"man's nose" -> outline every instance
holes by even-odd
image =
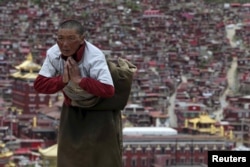
[[[68,45],[67,39],[66,41],[65,39],[62,43],[63,46]]]
[[[62,46],[68,46],[70,42],[69,40],[65,39],[61,41]]]

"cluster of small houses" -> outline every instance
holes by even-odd
[[[49,0],[36,4],[30,0],[20,1],[1,1],[0,6],[0,22],[1,26],[0,35],[0,89],[2,97],[1,104],[1,127],[2,141],[11,142],[14,136],[21,139],[18,150],[12,147],[12,152],[27,154],[33,159],[37,150],[24,150],[22,144],[29,139],[35,139],[24,146],[37,146],[47,148],[51,146],[55,149],[58,122],[60,118],[61,94],[43,95],[35,92],[32,84],[46,55],[46,50],[55,43],[55,35],[58,24],[66,18],[75,18],[82,22],[86,29],[86,39],[102,49],[108,58],[114,59],[118,57],[122,57],[127,59],[137,66],[130,97],[127,107],[122,111],[124,130],[127,126],[138,127],[163,127],[173,133],[166,135],[156,132],[149,135],[137,130],[124,136],[124,150],[123,161],[124,167],[147,167],[153,164],[157,166],[185,164],[201,166],[207,163],[207,150],[230,150],[240,142],[246,146],[250,146],[250,85],[250,60],[249,55],[250,17],[250,7],[245,4],[236,3],[230,4],[207,4],[202,1],[172,0],[108,1],[84,1],[76,0],[72,1],[60,0],[55,2]],[[46,159],[46,152],[53,148],[45,150],[39,150],[46,163],[55,164],[50,159]],[[147,134],[151,132],[148,128]],[[12,144],[7,144],[10,148]]]

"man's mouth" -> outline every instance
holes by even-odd
[[[68,53],[66,52],[71,52],[69,51],[71,50],[65,49],[61,51]]]

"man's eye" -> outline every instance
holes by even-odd
[[[67,38],[63,37],[57,37],[57,41],[60,42],[74,42],[78,39],[75,37],[65,37]]]
[[[76,39],[74,37],[70,37],[69,39],[68,37],[68,40],[73,41]]]

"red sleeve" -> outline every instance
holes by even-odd
[[[109,98],[113,96],[115,92],[115,90],[113,86],[111,85],[105,84],[98,81],[94,79],[90,78],[83,78],[79,84],[80,87],[90,93],[96,96],[98,96],[104,98]]]
[[[80,87],[90,93],[96,96],[98,96],[104,98],[109,98],[113,96],[115,92],[115,90],[113,86],[111,85],[105,84],[98,81],[94,79],[90,78],[83,78],[79,84]],[[34,88],[37,92],[47,94],[52,94],[57,92],[63,89],[66,84],[64,82],[63,84],[62,78],[61,76],[50,78],[45,77],[41,75],[39,75],[36,79],[34,83]]]
[[[38,76],[34,82],[34,88],[37,92],[47,94],[52,94],[57,92],[63,89],[66,84],[62,82],[62,76],[54,77],[50,78],[42,76],[43,75],[38,75]]]

